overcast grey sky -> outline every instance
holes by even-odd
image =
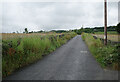
[[[14,2],[8,3],[10,2],[5,2],[3,3],[2,12],[2,32],[6,32],[4,33],[11,32],[17,32],[15,31],[23,32],[24,30],[24,28],[28,28],[29,31],[46,30],[44,31],[53,30],[62,29],[66,30],[71,29],[76,29],[81,28],[82,24],[84,27],[89,27],[104,26],[104,3],[102,2]],[[116,25],[118,22],[118,3],[116,2],[109,2],[108,5],[108,25]]]

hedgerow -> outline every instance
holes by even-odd
[[[103,68],[108,68],[116,70],[120,70],[119,66],[120,68],[120,62],[119,64],[120,60],[118,59],[120,59],[119,48],[120,45],[119,44],[113,45],[109,44],[106,46],[104,46],[104,45],[100,39],[98,38],[99,39],[92,38],[94,37],[90,34],[84,33],[82,33],[82,38],[85,42],[87,45],[89,49],[92,54],[100,64]]]
[[[60,35],[48,35],[42,36],[38,35],[26,37],[21,38],[21,37],[14,38],[10,39],[6,39],[2,41],[2,69],[3,77],[6,77],[7,76],[17,69],[18,69],[29,64],[41,59],[44,56],[52,52],[57,48],[61,46],[61,45],[65,43],[69,40],[75,36],[76,36],[76,33],[72,32],[73,33],[68,33]]]

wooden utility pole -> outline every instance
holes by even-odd
[[[105,0],[104,3],[104,17],[105,15],[104,20],[105,25],[104,28],[104,45],[107,45],[107,0]]]

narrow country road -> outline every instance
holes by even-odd
[[[96,61],[89,51],[86,45],[82,39],[80,35],[77,35],[77,36],[70,40],[69,42],[62,46],[52,53],[45,57],[41,60],[29,66],[27,66],[14,73],[6,78],[3,79],[5,80],[118,80],[118,72],[116,71],[111,71],[102,69],[98,63]]]

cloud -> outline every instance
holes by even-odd
[[[10,3],[8,2],[4,2],[3,5],[3,9],[2,14],[3,19],[2,20],[3,24],[2,32],[11,32],[16,31],[23,32],[24,30],[24,28],[28,28],[29,31],[36,30],[44,30],[46,31],[56,29],[66,29],[66,30],[70,29],[74,29],[79,28],[83,25],[85,26],[83,27],[91,27],[100,26],[104,26],[104,3],[102,2],[14,2]],[[118,21],[118,9],[117,2],[109,2],[108,5],[108,25],[116,25]]]

